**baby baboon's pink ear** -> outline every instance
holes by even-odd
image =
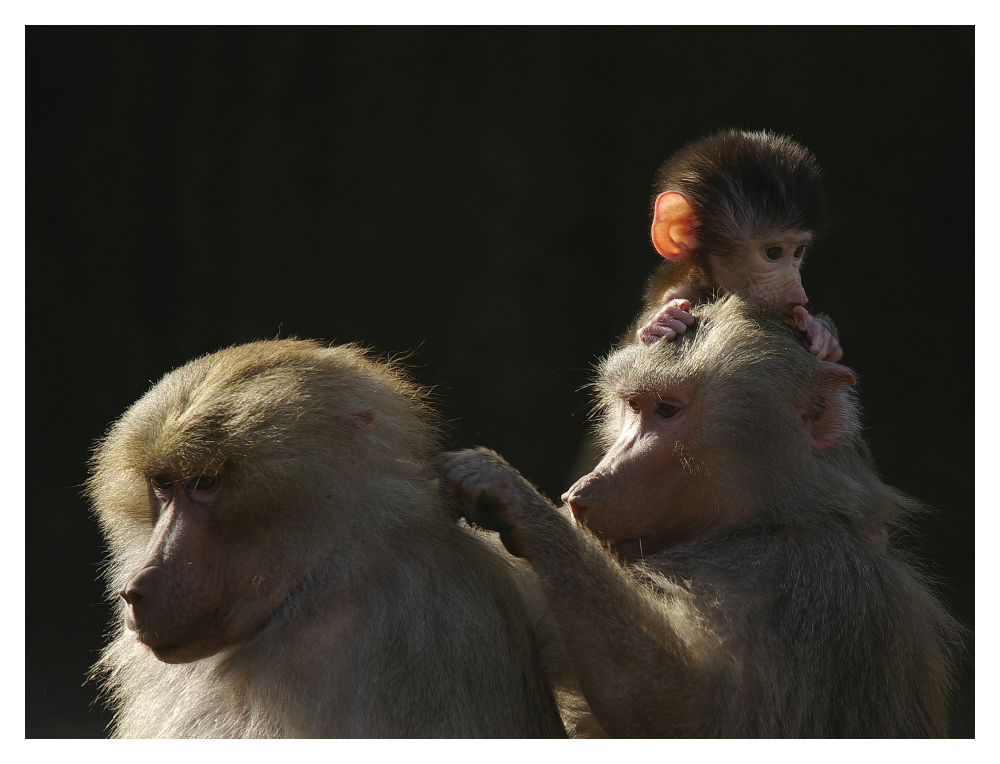
[[[651,229],[651,237],[653,245],[661,256],[672,261],[682,261],[691,257],[697,246],[695,232],[697,221],[694,203],[687,195],[674,191],[669,191],[660,194],[657,198],[654,207],[654,217]]]

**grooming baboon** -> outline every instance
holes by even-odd
[[[118,737],[561,736],[565,733],[551,694],[541,678],[525,613],[504,554],[457,524],[424,460],[437,449],[437,430],[421,392],[390,366],[374,362],[354,346],[324,347],[311,341],[281,340],[237,346],[198,359],[167,375],[117,421],[95,454],[89,494],[110,548],[109,591],[121,606],[113,639],[96,667],[116,713],[113,733]]]
[[[826,225],[826,208],[819,166],[810,151],[789,137],[766,131],[721,130],[681,148],[660,167],[654,182],[652,244],[663,259],[648,281],[643,312],[626,338],[648,344],[662,338],[669,340],[684,332],[693,320],[688,308],[718,293],[739,293],[759,300],[771,310],[788,315],[806,335],[811,353],[824,360],[837,361],[843,354],[832,323],[826,316],[811,316],[805,307],[808,299],[799,276],[804,257]]]
[[[913,500],[884,484],[875,473],[861,432],[850,370],[815,358],[800,345],[791,326],[740,297],[694,307],[695,324],[672,342],[628,344],[602,362],[598,385],[605,455],[598,466],[569,489],[561,512],[496,454],[482,449],[443,455],[439,464],[470,522],[498,531],[509,552],[527,559],[537,576],[587,702],[604,731],[613,736],[802,736],[845,737],[946,735],[956,626],[895,542],[896,531],[918,507]]]

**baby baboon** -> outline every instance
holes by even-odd
[[[895,532],[918,505],[878,479],[861,432],[850,370],[814,357],[800,345],[790,324],[739,297],[693,307],[694,325],[671,342],[629,344],[604,360],[597,384],[606,454],[598,466],[569,489],[561,512],[495,453],[481,449],[443,455],[440,465],[470,521],[498,532],[509,552],[525,558],[534,570],[584,696],[603,731],[613,736],[723,736],[917,737],[946,735],[956,625],[894,542]]]
[[[644,310],[626,339],[651,343],[662,337],[668,341],[685,331],[693,320],[688,308],[720,291],[754,297],[771,310],[791,317],[805,334],[811,353],[824,360],[838,361],[843,353],[832,323],[827,317],[810,315],[800,273],[807,252],[827,223],[820,167],[808,149],[789,137],[766,131],[721,130],[681,148],[663,164],[655,177],[651,241],[663,259],[647,283]]]
[[[116,422],[95,454],[89,494],[110,548],[109,590],[120,606],[113,639],[96,667],[116,712],[113,734],[120,737],[564,736],[553,697],[541,678],[526,617],[507,562],[479,537],[457,525],[425,463],[437,447],[437,427],[420,391],[392,367],[375,362],[355,346],[325,347],[307,340],[255,342],[202,357],[168,374]]]

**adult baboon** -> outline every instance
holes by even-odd
[[[950,655],[957,628],[906,556],[894,546],[895,532],[918,505],[878,479],[862,437],[849,369],[812,357],[787,323],[739,297],[694,307],[694,326],[671,341],[627,345],[603,361],[597,384],[606,456],[562,497],[569,508],[559,511],[495,453],[482,449],[443,455],[440,466],[471,522],[498,531],[509,552],[527,559],[534,571],[587,702],[604,731],[613,736],[943,736],[947,730],[947,698],[953,682]]]
[[[327,347],[306,340],[254,342],[202,357],[168,374],[118,420],[96,452],[88,492],[110,548],[109,592],[121,605],[113,639],[96,667],[116,712],[113,734],[121,737],[560,736],[565,734],[552,696],[541,678],[525,613],[506,560],[456,522],[424,460],[437,449],[437,430],[421,392],[392,367],[372,361],[355,346]]]

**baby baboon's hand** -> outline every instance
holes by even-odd
[[[457,498],[463,516],[470,522],[487,529],[498,531],[507,550],[519,557],[530,557],[530,540],[523,526],[525,489],[531,490],[522,476],[495,452],[483,447],[456,452],[443,453],[437,457],[437,465],[446,488],[450,488]]]
[[[809,349],[812,354],[821,360],[836,362],[843,356],[843,351],[837,338],[826,323],[819,319],[812,317],[804,307],[798,306],[794,309],[796,325],[800,331],[805,332],[809,343]]]
[[[637,338],[644,344],[649,345],[662,338],[670,341],[686,331],[687,327],[693,324],[694,318],[688,311],[692,305],[689,299],[672,299],[663,306],[660,311],[637,332]]]

